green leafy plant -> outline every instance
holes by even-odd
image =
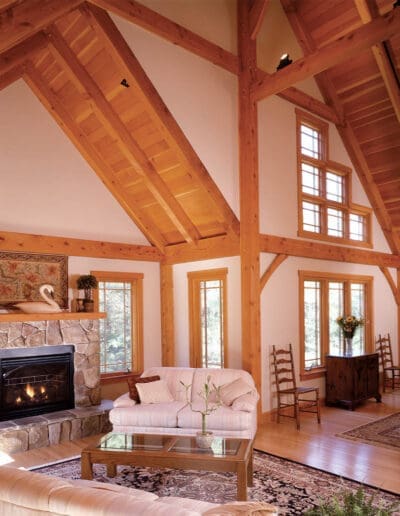
[[[348,316],[341,316],[336,319],[337,324],[342,328],[345,338],[353,338],[356,329],[364,324],[364,320],[362,318],[358,318],[352,315]]]
[[[222,405],[219,394],[220,388],[213,383],[211,385],[211,376],[207,376],[206,381],[203,386],[201,390],[197,393],[199,397],[203,399],[204,403],[204,408],[202,409],[193,408],[193,404],[189,397],[189,390],[192,385],[188,385],[181,381],[180,382],[186,390],[186,399],[192,411],[195,412],[200,413],[202,418],[202,435],[207,433],[206,417],[218,409],[218,407]],[[215,402],[211,402],[210,398],[213,393],[215,393]]]
[[[319,507],[308,510],[304,514],[308,516],[389,516],[395,513],[400,508],[399,504],[394,504],[388,508],[384,508],[380,506],[374,506],[374,496],[367,496],[364,490],[360,487],[356,492],[350,491],[343,492],[342,494],[337,497],[333,497],[330,501],[321,503]]]
[[[95,276],[90,274],[88,275],[82,275],[78,277],[77,282],[77,288],[80,290],[84,290],[84,293],[85,299],[90,300],[92,297],[92,290],[93,288],[97,288],[98,284],[98,282]]]

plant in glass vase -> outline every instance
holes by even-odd
[[[365,321],[361,318],[358,318],[352,315],[347,316],[341,316],[336,319],[337,324],[341,327],[344,336],[345,344],[344,354],[351,356],[352,352],[352,341],[355,332],[358,327],[363,325]]]
[[[207,430],[207,416],[218,409],[222,404],[219,392],[221,387],[217,387],[214,383],[211,383],[211,376],[207,376],[206,381],[201,390],[196,394],[204,401],[204,406],[200,408],[196,405],[194,405],[190,398],[189,390],[192,385],[187,385],[181,381],[180,383],[183,385],[186,390],[186,399],[192,411],[201,414],[201,431],[197,432],[196,437],[197,445],[201,448],[208,448],[211,446],[213,439],[213,433]]]

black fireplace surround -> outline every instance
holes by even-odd
[[[0,421],[10,420],[62,410],[74,408],[74,345],[61,345],[26,348],[14,348],[0,349]]]

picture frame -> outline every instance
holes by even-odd
[[[30,301],[42,301],[39,292],[39,287],[44,284],[51,284],[54,288],[54,300],[59,304],[60,308],[68,309],[68,265],[67,256],[63,255],[52,255],[32,253],[0,252],[0,306],[6,307],[19,302]]]

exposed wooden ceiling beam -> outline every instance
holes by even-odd
[[[305,57],[300,59],[288,66],[255,83],[252,90],[254,99],[259,100],[277,93],[299,82],[350,59],[379,42],[390,38],[400,32],[400,9],[395,9],[350,32],[344,36],[318,50],[314,51]]]
[[[48,43],[46,36],[41,31],[33,36],[27,39],[23,42],[6,51],[0,53],[0,76],[7,74],[10,70],[22,65],[32,54],[41,49],[46,47]]]
[[[69,70],[69,75],[78,88],[83,89],[92,100],[96,113],[102,120],[105,127],[117,141],[122,152],[134,167],[136,172],[143,177],[144,182],[149,190],[186,241],[191,242],[197,241],[201,236],[177,200],[170,191],[150,161],[131,135],[127,128],[90,75],[67,44],[57,29],[53,27],[48,32],[49,39],[56,52],[56,58],[58,62],[62,62],[62,68]]]
[[[129,21],[138,25],[143,28],[152,32],[163,38],[192,52],[235,74],[238,74],[238,60],[236,56],[215,44],[214,44],[191,31],[179,25],[165,17],[133,0],[90,0],[91,3],[103,9],[116,14]]]
[[[226,236],[217,236],[203,239],[198,242],[196,247],[187,243],[167,246],[165,249],[165,257],[162,263],[171,264],[182,263],[233,256],[237,256],[240,254],[239,241]]]
[[[154,116],[166,129],[166,135],[173,139],[175,149],[180,156],[188,165],[190,169],[190,173],[195,175],[202,186],[211,197],[222,216],[226,226],[226,230],[237,237],[239,233],[239,221],[198,156],[180,127],[157,91],[113,22],[106,12],[91,5],[89,9],[81,9],[91,18],[91,23],[113,57],[127,72],[127,78],[128,82],[136,83],[143,96],[144,100]]]
[[[31,252],[49,254],[61,254],[71,256],[78,256],[113,259],[138,260],[156,262],[161,261],[163,257],[162,253],[154,247],[137,245],[122,243],[118,243],[63,237],[59,237],[31,234],[0,231],[0,248],[2,251],[25,252]]]
[[[282,254],[313,259],[325,260],[372,265],[381,267],[400,268],[400,256],[391,254],[360,249],[326,244],[265,234],[260,234],[260,251],[268,253]]]
[[[124,0],[121,2],[118,0],[89,0],[90,3],[111,11],[148,30],[212,62],[237,75],[239,71],[238,64],[238,57],[232,53],[224,50],[221,54],[221,48],[215,45],[196,34],[191,32],[154,11],[134,1]],[[328,120],[334,122],[336,115],[331,108],[318,100],[296,88],[290,88],[279,93],[279,96],[299,106],[307,109],[311,112]],[[267,77],[266,71],[259,69],[260,78]]]
[[[0,52],[4,51],[32,36],[41,30],[55,22],[58,18],[62,17],[82,3],[82,0],[24,0],[8,6],[5,10],[1,12],[0,48]]]
[[[355,135],[353,128],[343,118],[343,106],[330,80],[329,73],[330,72],[326,71],[314,77],[326,101],[329,101],[341,121],[336,127],[347,151],[363,187],[365,191],[392,252],[396,253],[400,253],[400,239],[396,232],[392,229],[389,215],[369,168],[361,147]],[[301,19],[297,14],[295,6],[291,0],[281,0],[287,16],[293,30],[305,55],[311,54],[317,50],[315,44],[309,35],[305,36],[306,32]]]
[[[388,93],[390,99],[398,120],[400,123],[400,88],[391,63],[389,56],[383,43],[378,43],[372,47],[372,51]],[[363,22],[365,24],[370,22],[380,14],[376,5],[367,0],[354,0],[358,11]]]
[[[251,39],[255,40],[256,39],[262,25],[268,4],[269,4],[270,0],[255,0],[250,10],[249,16],[250,34]]]
[[[7,87],[22,77],[24,70],[22,66],[18,66],[11,69],[5,73],[3,74],[0,73],[0,91],[3,89]]]
[[[143,233],[147,239],[151,242],[162,252],[167,242],[154,224],[148,219],[142,215],[138,216],[132,208],[129,194],[116,183],[113,179],[113,172],[103,160],[95,148],[86,136],[80,129],[54,93],[44,82],[32,64],[28,64],[25,72],[24,79],[48,111],[55,119],[58,124],[67,135],[77,148],[102,181],[133,221]]]

